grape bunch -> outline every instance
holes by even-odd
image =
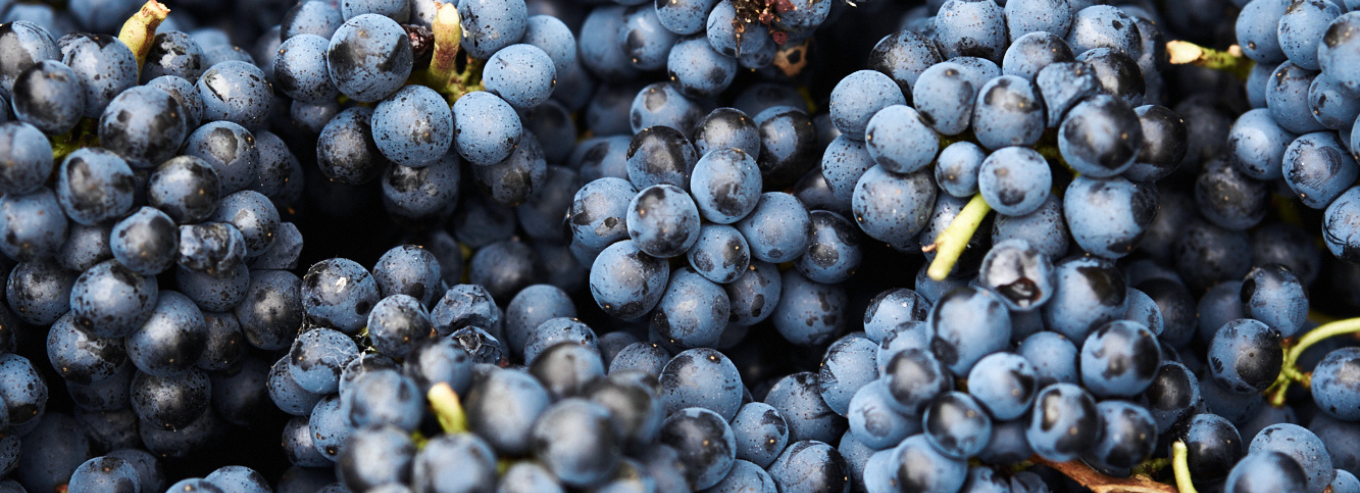
[[[703,492],[725,493],[1360,492],[1360,316],[1360,170],[1351,132],[1360,113],[1359,4],[1337,0],[651,0],[175,0],[0,1],[0,493]]]

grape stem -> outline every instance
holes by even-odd
[[[1036,455],[1030,458],[1031,462],[1049,467],[1072,479],[1095,493],[1178,493],[1176,487],[1152,480],[1149,476],[1141,474],[1135,474],[1127,478],[1116,478],[1102,474],[1080,461],[1058,462],[1050,461]],[[1195,493],[1191,490],[1181,490],[1180,493]]]
[[[427,399],[441,426],[446,434],[455,434],[468,432],[466,416],[457,395],[446,382],[441,382],[431,387],[427,394]]]
[[[1186,446],[1182,441],[1178,440],[1172,444],[1172,464],[1174,476],[1179,493],[1197,493],[1195,488],[1191,480],[1188,462],[1188,450]]]
[[[121,28],[118,39],[128,47],[134,54],[139,71],[144,63],[153,43],[156,31],[161,22],[165,20],[170,11],[167,7],[156,0],[148,0],[139,11],[126,21]]]
[[[1326,323],[1308,332],[1301,337],[1293,344],[1286,347],[1280,372],[1275,382],[1265,392],[1270,403],[1277,407],[1284,405],[1285,395],[1291,383],[1298,383],[1306,387],[1311,386],[1311,372],[1302,372],[1297,365],[1297,361],[1306,350],[1317,343],[1332,337],[1360,333],[1360,317]]]
[[[436,3],[436,13],[432,28],[434,39],[434,44],[431,61],[426,75],[430,84],[437,90],[446,88],[456,75],[456,63],[461,41],[461,31],[460,17],[455,3]]]
[[[1242,54],[1240,47],[1234,45],[1225,51],[1217,50],[1200,46],[1189,42],[1177,40],[1167,42],[1166,47],[1171,64],[1190,64],[1214,70],[1230,72],[1244,80],[1248,78],[1255,63]]]
[[[983,220],[992,209],[986,202],[981,194],[976,194],[937,238],[932,244],[922,247],[925,252],[935,251],[936,255],[927,272],[930,278],[937,281],[943,281],[953,269],[959,258]]]

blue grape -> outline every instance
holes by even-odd
[[[1281,50],[1291,63],[1308,70],[1319,70],[1319,44],[1329,24],[1343,13],[1344,9],[1331,2],[1312,0],[1290,3],[1279,18],[1278,29],[1278,42]]]
[[[190,156],[178,156],[160,164],[147,182],[147,194],[150,204],[179,223],[193,223],[207,219],[215,211],[220,193],[220,183],[216,170],[202,159]],[[115,187],[120,180],[133,181],[130,169],[123,176],[115,166],[110,170],[100,170],[106,173],[113,173],[110,179],[100,181],[112,181]],[[65,165],[70,166],[65,178],[68,184],[73,182],[72,178],[78,176],[77,166],[90,167],[89,162],[77,163],[69,160]],[[78,193],[74,193],[70,195],[74,210],[76,201],[84,197]]]
[[[1127,311],[1126,286],[1123,275],[1114,267],[1113,263],[1103,259],[1073,257],[1057,262],[1055,266],[1054,281],[1056,288],[1054,296],[1043,308],[1045,325],[1050,329],[1063,334],[1071,340],[1086,340],[1086,336],[1104,323],[1122,318]]]
[[[1063,208],[1074,241],[1085,250],[1099,256],[1109,258],[1121,258],[1132,252],[1156,214],[1158,199],[1156,188],[1133,183],[1123,178],[1100,179],[1081,176],[1071,182],[1064,197]],[[1098,208],[1092,204],[1102,204]]]
[[[869,120],[865,130],[866,147],[870,156],[887,171],[899,173],[911,173],[921,169],[930,164],[934,160],[939,148],[938,135],[926,124],[927,120],[913,108],[902,105],[892,105],[879,111]]]
[[[895,472],[891,480],[900,485],[913,485],[923,491],[935,492],[958,491],[966,481],[968,465],[966,460],[953,458],[939,452],[923,433],[908,438],[900,443],[896,448],[890,451],[889,465]]]
[[[455,127],[455,135],[454,146],[464,158],[477,165],[492,165],[507,159],[518,146],[523,129],[519,117],[508,103],[493,94],[479,91],[468,94],[458,99],[453,108]]]
[[[762,195],[754,210],[736,223],[736,227],[747,239],[750,244],[752,257],[761,261],[776,263],[790,261],[802,255],[807,250],[809,242],[807,235],[812,226],[809,214],[799,201],[791,195],[780,192],[769,192]]]
[[[83,116],[89,118],[98,117],[113,98],[138,83],[138,76],[136,59],[126,45],[117,41],[115,37],[105,34],[86,33],[64,36],[59,40],[58,45],[62,53],[62,62],[73,70],[82,83],[84,94],[84,105]]]
[[[734,227],[717,224],[708,224],[701,227],[698,240],[686,255],[691,267],[698,273],[714,283],[723,284],[731,283],[746,272],[751,262],[749,245],[746,240]]]
[[[1355,378],[1347,369],[1356,363],[1357,355],[1356,348],[1340,348],[1329,353],[1313,370],[1311,384],[1312,395],[1320,410],[1335,418],[1350,421],[1360,413],[1360,405],[1355,404],[1356,396],[1347,390]]]
[[[658,9],[630,8],[623,12],[623,25],[617,32],[617,44],[621,45],[632,66],[640,70],[655,70],[665,67],[667,63],[667,55],[677,43],[677,35],[664,27],[658,16]]]
[[[239,61],[226,61],[213,66],[203,73],[196,86],[203,101],[203,118],[207,120],[224,120],[234,122],[248,129],[259,130],[267,117],[272,99],[272,90],[263,71],[251,63]]]
[[[1259,392],[1270,386],[1279,374],[1283,356],[1280,346],[1281,334],[1264,323],[1250,319],[1238,319],[1229,322],[1219,329],[1211,340],[1207,355],[1212,376],[1217,383],[1233,392],[1244,393]]]
[[[35,261],[33,262],[22,262],[12,268],[6,283],[5,292],[8,305],[21,320],[36,325],[50,325],[70,309],[70,292],[77,274],[63,269],[58,263],[50,261]]]
[[[787,106],[775,106],[754,114],[761,141],[761,150],[756,160],[761,170],[764,189],[769,190],[782,189],[793,183],[816,166],[818,147],[817,135],[811,117],[801,110]],[[872,115],[865,115],[866,121]]]
[[[498,1],[492,0],[467,0],[459,2],[458,8],[461,19],[477,19],[476,25],[469,25],[462,30],[462,46],[471,56],[483,59],[490,58],[492,54],[516,42],[523,37],[528,25],[527,8],[523,0]]]
[[[1035,406],[1027,432],[1027,438],[1037,454],[1050,460],[1070,460],[1083,454],[1094,446],[1101,430],[1097,406],[1092,396],[1083,389],[1074,384],[1058,383],[1045,387],[1036,395]]]
[[[71,311],[80,327],[102,337],[119,337],[127,335],[147,321],[151,315],[158,296],[158,289],[155,280],[146,278],[114,261],[103,261],[81,274],[72,286],[70,299]]]
[[[1027,312],[1044,305],[1053,294],[1052,264],[1045,255],[1022,239],[1012,239],[996,243],[983,259],[978,275],[981,285],[998,296],[1008,309],[1019,312]]]
[[[345,20],[337,7],[327,2],[304,1],[299,3],[288,10],[281,21],[281,39],[286,42],[287,40],[300,35],[307,34],[317,35],[323,38],[329,38]]]
[[[127,336],[126,347],[128,358],[141,372],[161,378],[177,376],[193,368],[207,344],[207,323],[201,311],[188,297],[173,291],[160,292],[150,317],[146,322]]]
[[[910,94],[922,73],[934,65],[944,61],[934,40],[908,30],[902,30],[881,38],[870,52],[868,64],[869,67],[891,77],[898,85],[904,94]]]
[[[1310,86],[1308,96],[1309,106],[1315,118],[1320,123],[1328,128],[1344,130],[1352,125],[1360,112],[1360,105],[1347,96],[1352,92],[1332,77],[1325,75],[1315,78]]]
[[[1014,353],[1000,352],[982,358],[968,374],[970,395],[987,410],[989,415],[998,420],[1006,421],[1020,418],[1028,409],[1038,389],[1039,374],[1035,367],[1023,356]]]
[[[799,345],[814,345],[824,343],[840,331],[846,322],[844,313],[847,296],[845,289],[839,285],[819,283],[808,279],[795,270],[783,272],[781,283],[781,291],[778,303],[773,312],[773,321],[780,335],[790,342]]]
[[[712,151],[733,148],[740,150],[751,156],[760,154],[760,137],[753,120],[750,116],[738,109],[725,107],[716,109],[703,118],[696,128],[693,137],[693,143],[701,157],[706,156]]]
[[[245,466],[229,465],[217,469],[208,475],[204,479],[226,490],[244,493],[267,493],[271,491],[269,484],[262,474]]]
[[[769,468],[770,475],[780,491],[791,493],[807,493],[819,491],[841,491],[850,487],[851,467],[839,452],[826,443],[814,440],[807,440],[790,444]]]
[[[885,381],[880,379],[872,382],[860,388],[849,402],[846,414],[851,434],[875,450],[893,447],[908,436],[922,432],[921,423],[916,417],[903,414],[897,410],[897,405],[888,389]]]
[[[922,418],[924,433],[928,441],[940,452],[954,459],[964,459],[974,456],[985,448],[990,438],[992,430],[992,422],[987,412],[975,398],[963,392],[951,391],[937,396],[925,410]]]
[[[963,65],[951,61],[938,63],[923,71],[913,84],[912,91],[912,100],[922,119],[938,132],[947,135],[957,135],[968,129],[971,121],[975,101],[981,85],[969,75],[973,72]]]
[[[1019,0],[1014,2],[1008,2],[1005,6],[1006,21],[1011,39],[1018,39],[1027,34],[1035,32],[1047,32],[1057,36],[1066,36],[1072,22],[1072,7],[1067,1],[1045,0]]]
[[[838,284],[848,279],[854,275],[862,259],[859,236],[853,224],[839,214],[829,211],[819,210],[809,213],[811,223],[809,244],[806,253],[795,261],[795,267],[805,276],[812,281],[827,284]]]
[[[935,397],[953,389],[953,381],[947,367],[927,348],[901,350],[892,356],[883,372],[883,379],[897,404],[897,410],[906,414],[916,416],[921,414]]]
[[[1290,188],[1297,194],[1304,205],[1316,209],[1324,208],[1335,201],[1344,191],[1344,187],[1360,175],[1360,168],[1334,133],[1325,131],[1305,134],[1293,140],[1283,154],[1282,174]]]
[[[4,405],[7,418],[7,425],[14,429],[27,431],[39,426],[46,412],[49,390],[45,381],[29,359],[16,354],[8,353],[0,356],[0,402]]]
[[[876,164],[865,142],[852,139],[843,135],[838,135],[827,146],[823,154],[820,171],[824,181],[832,194],[837,208],[848,210],[852,205],[855,186],[864,173]]]
[[[979,174],[981,165],[988,156],[979,146],[970,142],[963,141],[953,143],[946,147],[939,153],[934,170],[935,181],[941,190],[955,197],[966,198],[978,193]]]
[[[563,80],[566,71],[571,67],[576,66],[577,52],[577,46],[576,37],[572,30],[555,15],[532,15],[527,20],[526,29],[523,36],[518,42],[538,47],[543,50],[553,61],[558,78]]]
[[[1151,384],[1157,373],[1162,354],[1156,338],[1147,327],[1135,322],[1119,320],[1110,322],[1091,332],[1082,345],[1080,363],[1082,382],[1091,393],[1103,397],[1131,397],[1141,393]]]
[[[1008,147],[996,151],[983,160],[977,174],[978,189],[990,206],[1001,214],[1012,216],[1022,216],[1038,210],[1048,197],[1052,179],[1046,160],[1037,151],[1022,147]]]
[[[303,278],[302,305],[309,318],[347,333],[357,332],[366,321],[367,314],[379,299],[378,286],[369,272],[354,261],[341,258],[334,258],[314,264]]]
[[[433,90],[422,86],[405,86],[378,104],[371,118],[374,142],[383,155],[396,164],[414,167],[426,166],[444,156],[454,135],[453,114],[441,96]]]
[[[639,192],[630,203],[625,222],[630,236],[639,249],[654,257],[667,258],[684,254],[699,238],[699,213],[694,201],[680,188],[664,184],[649,187]]]
[[[1267,82],[1266,93],[1267,105],[1276,122],[1283,128],[1293,133],[1300,134],[1324,130],[1324,126],[1314,118],[1308,102],[1308,90],[1319,73],[1301,67],[1291,62],[1286,62],[1279,65]]]
[[[13,83],[10,103],[17,120],[33,125],[49,135],[62,134],[74,128],[82,116],[86,105],[84,84],[79,75],[65,64],[57,60],[44,60],[36,63],[19,73]]]
[[[647,128],[659,125],[670,127],[680,131],[682,135],[690,135],[704,114],[698,102],[684,95],[675,85],[665,82],[658,82],[646,86],[636,93],[629,110],[629,123],[633,132],[637,133]]]
[[[692,98],[708,98],[718,94],[730,86],[738,71],[736,59],[720,53],[703,36],[695,36],[678,41],[670,51],[667,61],[667,71],[673,83],[682,94]],[[749,32],[767,32],[759,28],[752,28]]]
[[[638,73],[624,49],[624,45],[618,42],[618,34],[623,28],[626,7],[619,5],[602,5],[591,10],[578,31],[580,35],[577,40],[579,53],[578,60],[590,73],[604,79],[622,81],[630,80],[636,77]],[[657,13],[664,27],[667,23],[667,11],[658,8]]]
[[[1304,286],[1291,270],[1281,265],[1270,264],[1253,268],[1242,284],[1241,298],[1246,316],[1263,322],[1284,337],[1290,337],[1300,330],[1306,321],[1309,303]]]
[[[713,49],[727,57],[738,57],[759,53],[769,44],[773,43],[768,29],[763,29],[748,20],[742,20],[732,2],[720,2],[707,14],[706,27],[706,36]]]
[[[773,313],[781,297],[783,285],[780,273],[775,265],[757,260],[753,260],[745,272],[732,282],[723,286],[729,296],[731,323],[742,325],[752,325],[763,321]]]
[[[181,154],[202,159],[211,165],[217,172],[223,195],[246,189],[258,180],[259,153],[254,136],[250,131],[235,123],[223,121],[206,123],[190,134],[181,150]],[[324,161],[320,143],[318,149],[318,159]],[[332,122],[342,122],[345,113]],[[365,128],[367,125],[367,113],[363,113]],[[349,114],[359,113],[358,109]]]
[[[745,460],[767,468],[784,449],[789,437],[788,425],[780,412],[768,404],[757,402],[743,404],[731,423],[731,427],[735,440],[735,457],[740,460]]]
[[[393,370],[378,370],[360,376],[341,393],[342,407],[349,409],[349,425],[355,429],[389,426],[395,426],[404,430],[414,430],[419,424],[424,407],[424,397],[415,383],[409,378]]]
[[[1004,304],[999,298],[987,291],[968,287],[953,290],[940,298],[932,308],[927,321],[934,335],[931,341],[931,349],[943,364],[956,375],[966,375],[976,362],[986,355],[1002,349],[1009,343],[1011,326],[1010,319]]]
[[[534,492],[555,493],[560,493],[564,491],[557,478],[542,466],[532,462],[523,461],[510,466],[500,478],[500,483],[496,490],[505,493],[530,493]]]
[[[133,379],[130,388],[130,399],[132,408],[143,421],[142,427],[174,430],[188,425],[197,419],[208,410],[210,395],[210,381],[207,375],[199,370],[191,368],[181,374],[167,377],[158,377],[139,372]]]
[[[1262,64],[1278,63],[1285,60],[1286,56],[1282,48],[1279,33],[1280,20],[1292,2],[1287,0],[1265,0],[1258,2],[1250,2],[1243,8],[1236,21],[1235,31],[1237,40],[1246,56]],[[1311,31],[1312,27],[1302,23],[1300,18],[1290,22],[1299,23],[1301,28]],[[1296,35],[1290,33],[1291,38]],[[1295,50],[1299,48],[1296,43]]]
[[[1165,322],[1162,316],[1159,305],[1147,294],[1142,289],[1128,288],[1127,295],[1128,310],[1123,319],[1136,322],[1145,325],[1153,335],[1160,337],[1165,331]],[[1154,286],[1164,288],[1165,284],[1157,283],[1167,279],[1153,279]],[[1145,281],[1137,285],[1147,288],[1150,286]],[[1174,334],[1178,340],[1180,334]],[[1158,295],[1165,297],[1163,292]]]
[[[700,407],[717,413],[725,420],[730,420],[737,415],[742,402],[740,376],[735,365],[719,351],[705,348],[687,350],[678,354],[667,363],[659,376],[661,402],[664,414],[669,415],[687,408]]]
[[[288,39],[279,47],[273,71],[275,84],[278,89],[296,101],[306,103],[317,104],[336,99],[340,92],[330,79],[325,54],[329,46],[328,38],[313,34],[299,34]],[[301,5],[306,5],[314,2],[307,2]]]
[[[459,329],[470,326],[482,327],[495,333],[501,332],[503,312],[496,304],[491,292],[485,286],[474,284],[459,284],[447,289],[431,312],[432,322],[441,336],[446,336]]]
[[[404,0],[345,0],[340,2],[339,7],[343,17],[347,20],[362,14],[376,14],[386,16],[400,23],[406,23],[409,19],[411,8],[411,2]]]
[[[21,194],[37,190],[46,180],[53,166],[51,146],[47,138],[37,127],[21,122],[8,122],[0,124],[0,158],[9,163],[0,170],[0,190],[7,194]]]
[[[973,107],[972,118],[975,134],[982,146],[991,149],[1017,145],[1029,145],[1037,142],[1044,130],[1044,105],[1040,97],[1040,91],[1026,79],[1016,76],[1002,76],[993,79],[979,87],[977,101]],[[1071,163],[1081,171],[1085,172],[1078,163]]]
[[[879,345],[866,338],[852,335],[843,337],[835,342],[828,348],[820,366],[818,382],[823,400],[838,414],[849,417],[848,411],[852,398],[861,388],[878,379],[878,372],[874,361]],[[886,386],[881,389],[886,392]]]
[[[869,339],[878,342],[884,341],[890,334],[894,333],[909,322],[923,322],[927,319],[932,303],[916,292],[905,288],[895,288],[875,295],[870,301],[864,315],[863,324],[866,335]]]
[[[1049,64],[1075,61],[1075,57],[1071,49],[1061,36],[1046,32],[1031,32],[1015,39],[1006,51],[1002,64],[1003,74],[1023,77],[1032,82],[1040,71]]]
[[[1323,442],[1315,434],[1301,426],[1287,423],[1273,425],[1265,428],[1251,441],[1248,451],[1248,457],[1271,452],[1279,453],[1294,460],[1300,467],[1307,491],[1313,493],[1322,491],[1333,479],[1336,471],[1333,467],[1331,458]],[[1235,474],[1230,474],[1228,483],[1233,485]],[[1234,471],[1241,466],[1241,461]]]
[[[137,273],[147,276],[153,276],[164,271],[174,264],[179,250],[179,234],[173,220],[166,214],[152,207],[143,207],[115,224],[111,233],[110,245],[114,256],[121,263]]]
[[[770,390],[763,401],[778,410],[789,427],[789,443],[807,440],[825,440],[833,441],[845,431],[846,423],[844,418],[838,415],[821,399],[817,373],[801,372],[788,375],[778,380]]]
[[[1103,95],[1090,98],[1076,105],[1062,123],[1059,134],[1059,147],[1063,156],[1078,172],[1091,177],[1112,177],[1121,173],[1133,164],[1143,140],[1141,128],[1136,115],[1128,105],[1112,97]]]
[[[348,19],[339,27],[331,38],[327,53],[328,68],[331,79],[342,94],[361,102],[375,102],[391,94],[400,88],[412,70],[413,56],[409,40],[404,30],[392,19],[378,14],[363,14]],[[467,29],[462,32],[465,40],[471,36],[477,36],[477,30]],[[470,13],[459,12],[463,18],[470,18]],[[491,53],[482,53],[475,56],[486,57]]]
[[[832,124],[849,138],[862,139],[866,136],[865,132],[870,120],[879,110],[894,105],[905,105],[907,101],[899,87],[887,76],[871,70],[861,70],[847,76],[838,83],[831,93]]]
[[[358,430],[350,436],[340,453],[336,475],[343,486],[351,490],[365,491],[386,483],[409,483],[416,449],[411,440],[409,432],[390,425],[381,426]]]
[[[497,51],[487,60],[483,80],[487,91],[500,97],[513,106],[520,108],[531,108],[543,103],[551,96],[557,77],[554,63],[547,53],[535,46],[526,44],[516,44]]]
[[[934,25],[936,36],[941,48],[941,53],[946,59],[961,56],[973,56],[1000,62],[1007,46],[1007,26],[1003,7],[994,3],[976,2],[969,0],[953,0],[944,2],[935,18]]]
[[[0,33],[0,49],[9,54],[4,63],[0,65],[0,96],[11,99],[13,86],[20,72],[44,60],[59,60],[61,56],[56,39],[42,26],[26,20],[16,20],[11,22],[7,20],[6,25]]]
[[[669,184],[686,191],[690,187],[691,175],[699,158],[694,148],[678,129],[662,125],[644,128],[634,135],[628,147],[627,158],[627,177],[635,187],[646,188],[654,185]]]
[[[303,333],[295,339],[289,353],[289,371],[295,383],[308,392],[324,395],[338,390],[340,373],[344,368],[358,353],[358,349],[354,342],[341,332],[326,328],[316,328]]]
[[[63,162],[58,175],[57,198],[67,216],[79,224],[89,225],[125,214],[132,205],[135,182],[127,163],[113,153],[97,148],[87,148],[71,153]]]
[[[1125,401],[1103,401],[1097,405],[1097,410],[1100,415],[1101,437],[1093,446],[1088,456],[1098,467],[1120,471],[1127,470],[1137,465],[1151,456],[1157,443],[1155,424],[1151,415],[1144,407]]]
[[[727,323],[730,307],[726,292],[718,285],[708,280],[690,268],[683,268],[675,271],[651,318],[651,329],[671,343],[683,348],[710,347],[716,345]]]
[[[582,485],[600,482],[610,474],[618,462],[620,453],[620,438],[612,428],[608,408],[582,399],[566,399],[545,410],[535,423],[532,430],[533,453],[544,466],[567,485]]]
[[[928,172],[921,172],[905,175],[894,174],[878,165],[866,171],[856,185],[852,202],[856,222],[868,236],[887,243],[895,248],[902,248],[914,245],[916,235],[926,226],[935,203],[936,189]]]

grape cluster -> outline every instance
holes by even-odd
[[[402,493],[495,492],[1027,493],[1085,491],[1360,493],[1360,349],[1360,319],[1330,320],[1360,308],[1360,152],[1352,137],[1360,106],[1360,4],[1335,0],[926,0],[336,0],[0,2],[0,492]]]

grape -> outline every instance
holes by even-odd
[[[737,61],[731,57],[721,54],[705,38],[697,36],[679,40],[670,51],[667,61],[667,71],[676,88],[687,97],[703,99],[714,96],[726,89],[731,85],[737,73]],[[751,28],[751,32],[766,32],[758,28]]]
[[[284,42],[294,37],[305,34],[317,35],[328,40],[345,19],[341,14],[339,9],[327,2],[304,1],[299,3],[288,10],[281,21],[281,38]]]
[[[273,71],[275,84],[278,90],[299,102],[317,104],[335,99],[339,93],[338,88],[331,81],[326,61],[325,54],[329,47],[329,38],[314,34],[304,33],[293,36],[283,42],[278,49]],[[315,2],[307,2],[299,5],[307,5]]]
[[[735,228],[726,225],[708,224],[701,227],[698,240],[686,255],[691,267],[699,274],[716,284],[729,284],[747,272],[751,262],[749,245],[745,239]]]
[[[1046,32],[1059,37],[1067,35],[1072,22],[1072,7],[1070,2],[1054,0],[1017,0],[1004,5],[1007,25],[1011,39],[1018,40],[1029,33],[1040,32]]]
[[[1076,60],[1072,50],[1060,36],[1044,31],[1028,33],[1015,39],[1007,50],[1001,64],[1004,75],[1015,75],[1033,81],[1041,69],[1052,63],[1070,62]]]
[[[375,14],[362,14],[348,19],[339,27],[331,38],[326,57],[330,77],[341,93],[357,101],[370,102],[381,100],[399,89],[412,70],[412,53],[409,40],[400,26],[390,18]],[[464,38],[474,35],[472,30],[464,30]],[[470,14],[459,12],[465,19]],[[482,53],[483,58],[490,53]]]
[[[44,60],[36,63],[18,74],[13,83],[11,102],[16,119],[34,126],[50,135],[62,134],[72,129],[82,116],[85,109],[85,89],[80,76],[65,64],[55,60]]]
[[[1332,132],[1315,132],[1302,135],[1295,139],[1288,146],[1282,157],[1282,173],[1291,190],[1297,194],[1304,205],[1316,209],[1326,208],[1344,192],[1345,182],[1353,181],[1355,176],[1360,176],[1360,168],[1346,151],[1345,148]]]
[[[958,491],[963,485],[967,477],[967,460],[955,459],[940,453],[929,441],[925,435],[914,435],[901,442],[897,447],[890,452],[889,465],[896,472],[890,480],[901,485],[911,485],[922,491]]]
[[[842,79],[837,84],[831,95],[832,122],[844,135],[859,140],[866,137],[865,130],[871,118],[882,109],[894,105],[905,105],[906,101],[902,92],[889,77],[871,70],[861,70]]]

